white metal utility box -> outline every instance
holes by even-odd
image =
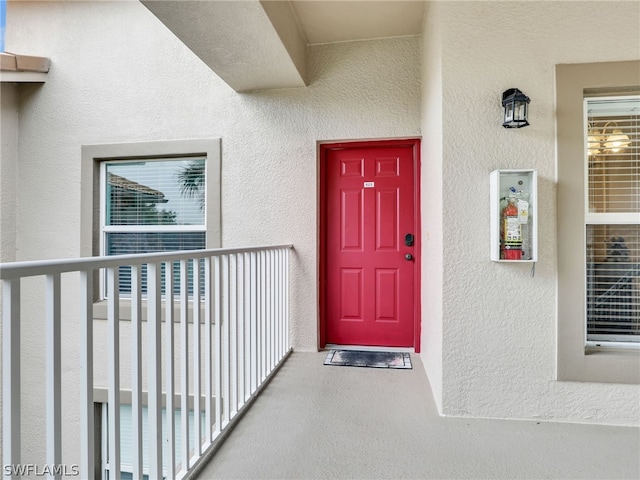
[[[491,241],[491,260],[501,262],[536,262],[538,254],[537,223],[537,171],[532,169],[502,169],[493,171],[490,175]]]

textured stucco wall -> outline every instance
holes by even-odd
[[[423,86],[442,80],[442,107],[428,105],[426,118],[442,109],[442,170],[444,191],[442,205],[443,262],[442,361],[442,411],[445,415],[535,419],[637,425],[640,421],[640,387],[631,385],[555,382],[557,241],[556,234],[555,157],[555,64],[638,59],[640,55],[640,5],[636,2],[442,2],[433,13],[441,35],[434,48],[441,57],[441,71],[427,72]],[[489,262],[489,172],[498,168],[536,168],[539,175],[539,259],[533,279],[530,264],[510,265]],[[514,131],[501,127],[500,94],[509,87],[518,87],[530,97],[530,127]],[[439,361],[427,360],[427,372]],[[427,326],[435,321],[424,319]]]
[[[420,41],[418,37],[311,47],[308,56],[308,88],[239,94],[230,89],[138,2],[10,2],[7,50],[50,57],[53,63],[45,86],[21,98],[17,226],[18,260],[72,257],[80,254],[80,145],[89,144],[215,137],[222,138],[222,224],[223,246],[293,243],[291,282],[292,342],[297,350],[317,349],[317,142],[323,140],[414,137],[420,134]],[[63,298],[65,401],[65,426],[77,424],[76,394],[78,386],[78,331],[73,320],[79,309],[75,298]],[[41,337],[33,336],[24,338],[31,374],[24,385],[26,406],[40,403],[44,374],[34,366],[43,366]],[[37,433],[43,419],[38,417],[32,429],[25,432],[30,461],[42,453],[43,443]],[[27,303],[24,330],[42,331],[42,310]],[[73,430],[64,428],[65,451],[76,451],[78,439]],[[121,371],[130,369],[125,358]],[[105,362],[98,362],[95,367],[102,370]],[[95,358],[104,358],[104,352],[98,351]]]
[[[11,83],[3,83],[0,87],[1,115],[0,122],[0,149],[2,157],[0,164],[0,262],[12,261],[15,259],[16,205],[16,179],[18,163],[18,128],[19,124],[18,105],[18,85]]]

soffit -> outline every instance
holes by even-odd
[[[224,81],[238,92],[266,89],[300,87],[306,85],[306,58],[308,45],[412,35],[420,35],[424,10],[424,1],[388,0],[329,0],[325,1],[247,0],[206,0],[140,0],[143,4]]]
[[[292,54],[288,52],[272,21],[260,2],[256,0],[238,1],[146,0],[141,0],[143,4],[190,49],[221,78],[235,90],[240,92],[260,89],[287,88],[304,86],[304,69],[299,70]],[[279,22],[289,27],[281,26],[281,30],[292,27],[297,31],[296,22],[289,5],[284,5],[290,17]],[[298,43],[304,47],[304,41],[300,35]],[[279,9],[273,15],[284,13]]]
[[[292,6],[308,44],[319,44],[413,35],[417,35],[421,33],[425,2],[416,0],[410,1],[403,0],[333,1],[302,0],[290,2]]]

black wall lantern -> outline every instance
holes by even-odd
[[[502,104],[504,108],[504,118],[503,127],[508,128],[520,128],[529,125],[528,118],[528,105],[531,99],[525,95],[518,88],[512,88],[505,91],[502,96]]]

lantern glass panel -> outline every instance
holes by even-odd
[[[527,106],[526,102],[522,101],[516,101],[516,106],[515,111],[514,120],[518,122],[522,122],[526,120],[527,116]]]
[[[514,119],[514,106],[512,102],[509,102],[509,103],[505,105],[505,123],[509,123],[513,121]]]

